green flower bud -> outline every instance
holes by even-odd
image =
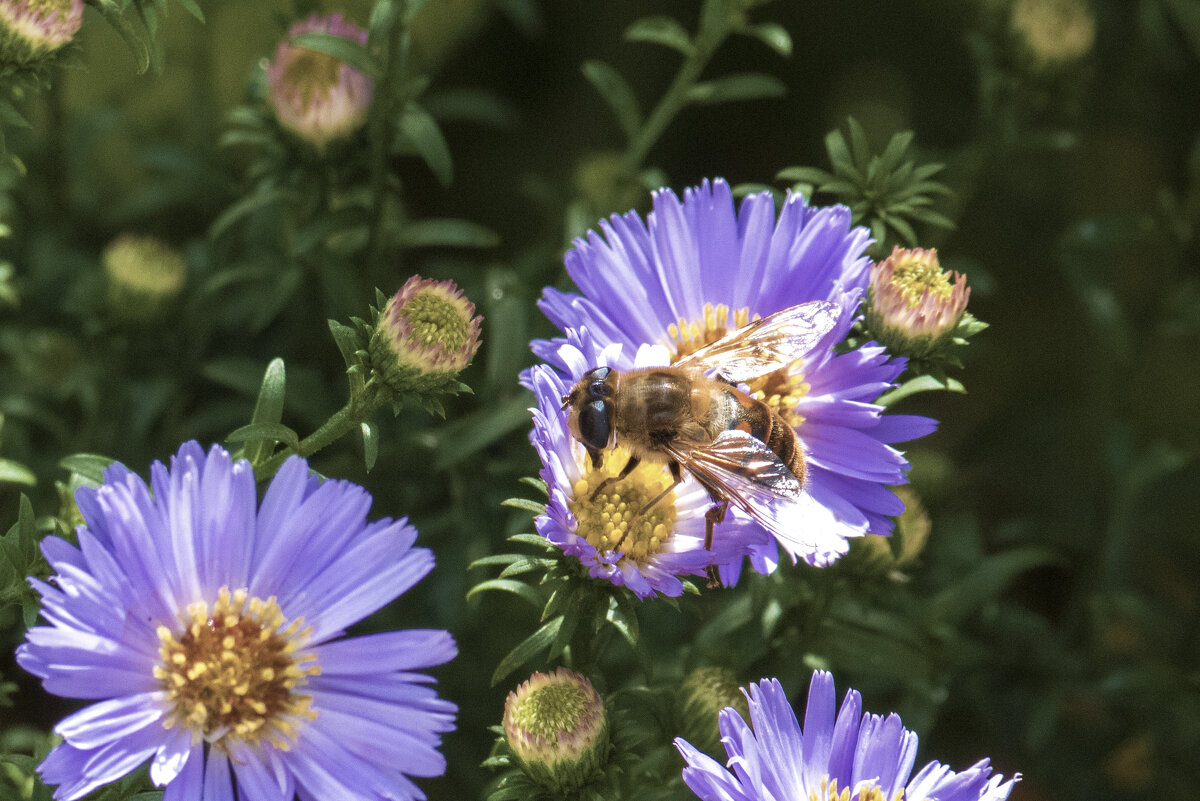
[[[842,567],[847,570],[869,576],[889,577],[896,580],[906,580],[903,571],[913,566],[923,551],[931,529],[930,518],[919,497],[909,486],[899,486],[892,489],[905,504],[904,512],[897,518],[894,532],[889,536],[870,534],[850,540],[850,551],[842,561]]]
[[[154,237],[124,234],[111,242],[104,252],[102,258],[107,284],[106,302],[114,315],[127,322],[138,323],[154,322],[163,319],[183,289],[186,281],[186,263],[180,253]]]
[[[676,717],[682,737],[698,748],[711,755],[723,755],[717,715],[727,707],[732,707],[745,719],[749,719],[749,709],[747,700],[741,689],[741,684],[733,671],[723,667],[702,667],[693,671],[685,678],[676,695]]]
[[[508,745],[516,760],[530,779],[558,793],[570,792],[583,786],[599,775],[607,760],[609,747],[608,721],[602,700],[587,678],[566,668],[560,667],[552,674],[535,673],[507,697],[503,725]]]
[[[866,324],[872,335],[892,353],[913,358],[923,358],[931,355],[951,341],[956,327],[963,316],[970,294],[965,277],[958,273],[942,272],[935,249],[903,249],[896,247],[888,258],[872,267],[865,310]]]
[[[428,394],[455,390],[458,386],[457,375],[469,364],[479,347],[481,317],[474,315],[475,307],[450,280],[439,282],[413,276],[384,306],[370,335],[369,352],[372,368],[385,384],[398,393]]]
[[[71,41],[82,25],[83,0],[0,0],[0,65],[24,66],[40,60]]]

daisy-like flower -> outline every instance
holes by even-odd
[[[316,32],[333,34],[365,44],[368,33],[336,12],[328,16],[314,15],[293,25],[279,46],[267,69],[268,99],[280,124],[321,150],[332,141],[349,136],[365,123],[372,102],[374,86],[373,80],[330,55],[303,47],[291,46],[290,41],[299,34]]]
[[[0,64],[24,65],[44,57],[71,41],[82,25],[83,0],[0,0]]]
[[[863,254],[870,240],[866,229],[850,227],[851,212],[845,207],[809,208],[800,195],[790,195],[777,220],[769,192],[748,196],[737,210],[727,183],[717,180],[686,191],[682,202],[669,190],[659,190],[645,224],[635,211],[600,222],[602,235],[590,231],[565,257],[566,268],[583,295],[546,289],[538,306],[562,330],[586,328],[599,348],[618,342],[629,355],[645,344],[664,345],[675,361],[758,317],[808,301],[828,300],[841,307],[839,322],[821,347],[801,360],[751,383],[748,390],[794,426],[805,452],[808,473],[806,495],[816,501],[810,513],[826,515],[820,524],[837,542],[837,548],[815,547],[811,553],[788,553],[822,565],[846,550],[845,537],[889,532],[903,505],[888,486],[906,482],[907,460],[890,444],[920,437],[935,429],[935,421],[917,416],[887,415],[873,402],[903,370],[905,362],[872,343],[845,354],[835,354],[831,344],[843,340],[856,318],[857,306],[868,284],[870,261]],[[535,354],[564,372],[570,372],[561,355],[565,339],[534,341]],[[779,556],[772,540],[762,537],[751,561],[759,572],[772,571]],[[594,348],[583,356],[593,362],[599,355]],[[628,370],[628,361],[613,365]]]
[[[863,801],[1004,801],[1020,775],[1005,781],[1001,775],[993,775],[987,758],[958,773],[934,760],[913,775],[918,735],[904,728],[898,715],[882,716],[861,712],[861,696],[850,689],[835,717],[836,698],[832,675],[818,670],[812,677],[802,729],[777,679],[766,679],[748,688],[750,725],[732,707],[721,711],[719,724],[728,759],[728,768],[679,737],[675,743],[688,765],[683,771],[683,780],[702,801],[844,801],[848,798]]]
[[[310,477],[306,461],[295,456],[282,466],[258,506],[253,469],[216,445],[207,453],[190,441],[173,458],[170,468],[154,462],[149,486],[119,463],[108,468],[101,488],[78,490],[77,501],[85,523],[77,529],[79,548],[53,536],[41,547],[55,574],[50,583],[29,579],[42,598],[45,624],[31,629],[16,658],[52,694],[95,702],[61,721],[54,731],[64,739],[38,768],[58,799],[75,800],[150,761],[150,779],[165,790],[164,801],[278,801],[326,799],[424,799],[411,777],[439,776],[445,771],[439,736],[453,728],[455,705],[439,698],[421,669],[451,660],[457,648],[447,631],[406,630],[346,638],[343,630],[410,588],[434,566],[430,550],[412,547],[417,533],[404,519],[366,522],[371,496],[354,483]]]
[[[872,267],[865,313],[867,327],[890,351],[914,358],[928,356],[948,341],[964,314],[970,295],[965,276],[941,270],[936,249],[903,249],[896,246],[889,257]]]
[[[620,447],[607,454],[601,467],[594,468],[583,446],[570,433],[561,406],[570,386],[551,368],[540,364],[526,374],[527,383],[534,391],[538,405],[532,409],[534,425],[530,438],[544,465],[540,475],[547,485],[549,496],[546,512],[534,521],[538,532],[569,555],[577,557],[592,576],[626,587],[641,599],[659,593],[673,598],[682,594],[681,575],[704,575],[709,565],[738,561],[746,554],[737,531],[746,524],[727,518],[714,537],[711,550],[705,550],[705,514],[712,503],[706,491],[690,476],[644,515],[634,521],[636,513],[671,484],[671,476],[658,465],[642,464],[623,480],[611,484],[592,497],[602,481],[619,473],[629,454]],[[562,357],[573,366],[570,375],[578,376],[595,364],[586,366],[581,351],[575,344],[562,347]],[[646,348],[633,360],[637,366],[664,363],[666,355],[661,348]],[[602,352],[597,363],[602,366],[621,359],[619,345]]]

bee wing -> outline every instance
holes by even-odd
[[[840,306],[829,301],[814,301],[787,308],[752,322],[730,333],[721,339],[679,360],[674,366],[716,371],[720,378],[734,384],[750,380],[790,365],[814,347],[836,324],[840,315]]]
[[[694,475],[701,484],[712,487],[779,538],[789,541],[795,537],[785,519],[794,517],[794,508],[803,498],[803,488],[800,482],[769,447],[748,433],[737,430],[728,430],[721,433],[711,445],[702,448],[684,449],[667,448],[670,455]]]

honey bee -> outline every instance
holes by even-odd
[[[815,301],[788,308],[749,323],[669,366],[619,371],[606,366],[590,369],[562,399],[571,435],[583,444],[595,469],[602,465],[602,453],[622,443],[632,455],[618,475],[606,478],[591,495],[627,476],[642,462],[666,464],[674,481],[636,513],[637,520],[665,498],[682,481],[685,468],[709,494],[714,504],[706,512],[705,548],[711,550],[714,525],[723,521],[731,502],[766,528],[794,552],[803,548],[793,523],[802,496],[806,473],[804,449],[790,425],[767,405],[740,390],[736,385],[787,367],[807,353],[838,323],[839,307],[831,302]]]

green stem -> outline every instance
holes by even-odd
[[[294,447],[289,446],[276,453],[255,468],[255,476],[258,481],[273,476],[287,459],[293,455],[307,457],[334,442],[369,419],[383,403],[382,393],[368,389],[352,396],[344,407],[335,413],[314,432],[302,440]]]
[[[702,10],[700,26],[695,39],[693,52],[686,58],[668,89],[630,143],[624,158],[625,167],[632,174],[640,170],[650,150],[658,140],[674,118],[688,104],[688,95],[711,58],[730,33],[729,18],[725,8],[725,0],[708,0]]]
[[[394,92],[397,54],[401,51],[401,40],[406,28],[402,14],[397,14],[383,43],[382,61],[383,72],[376,88],[376,99],[370,124],[372,216],[369,229],[366,251],[369,266],[374,269],[379,259],[380,241],[385,215],[389,142],[391,133],[389,123],[393,120]]]

